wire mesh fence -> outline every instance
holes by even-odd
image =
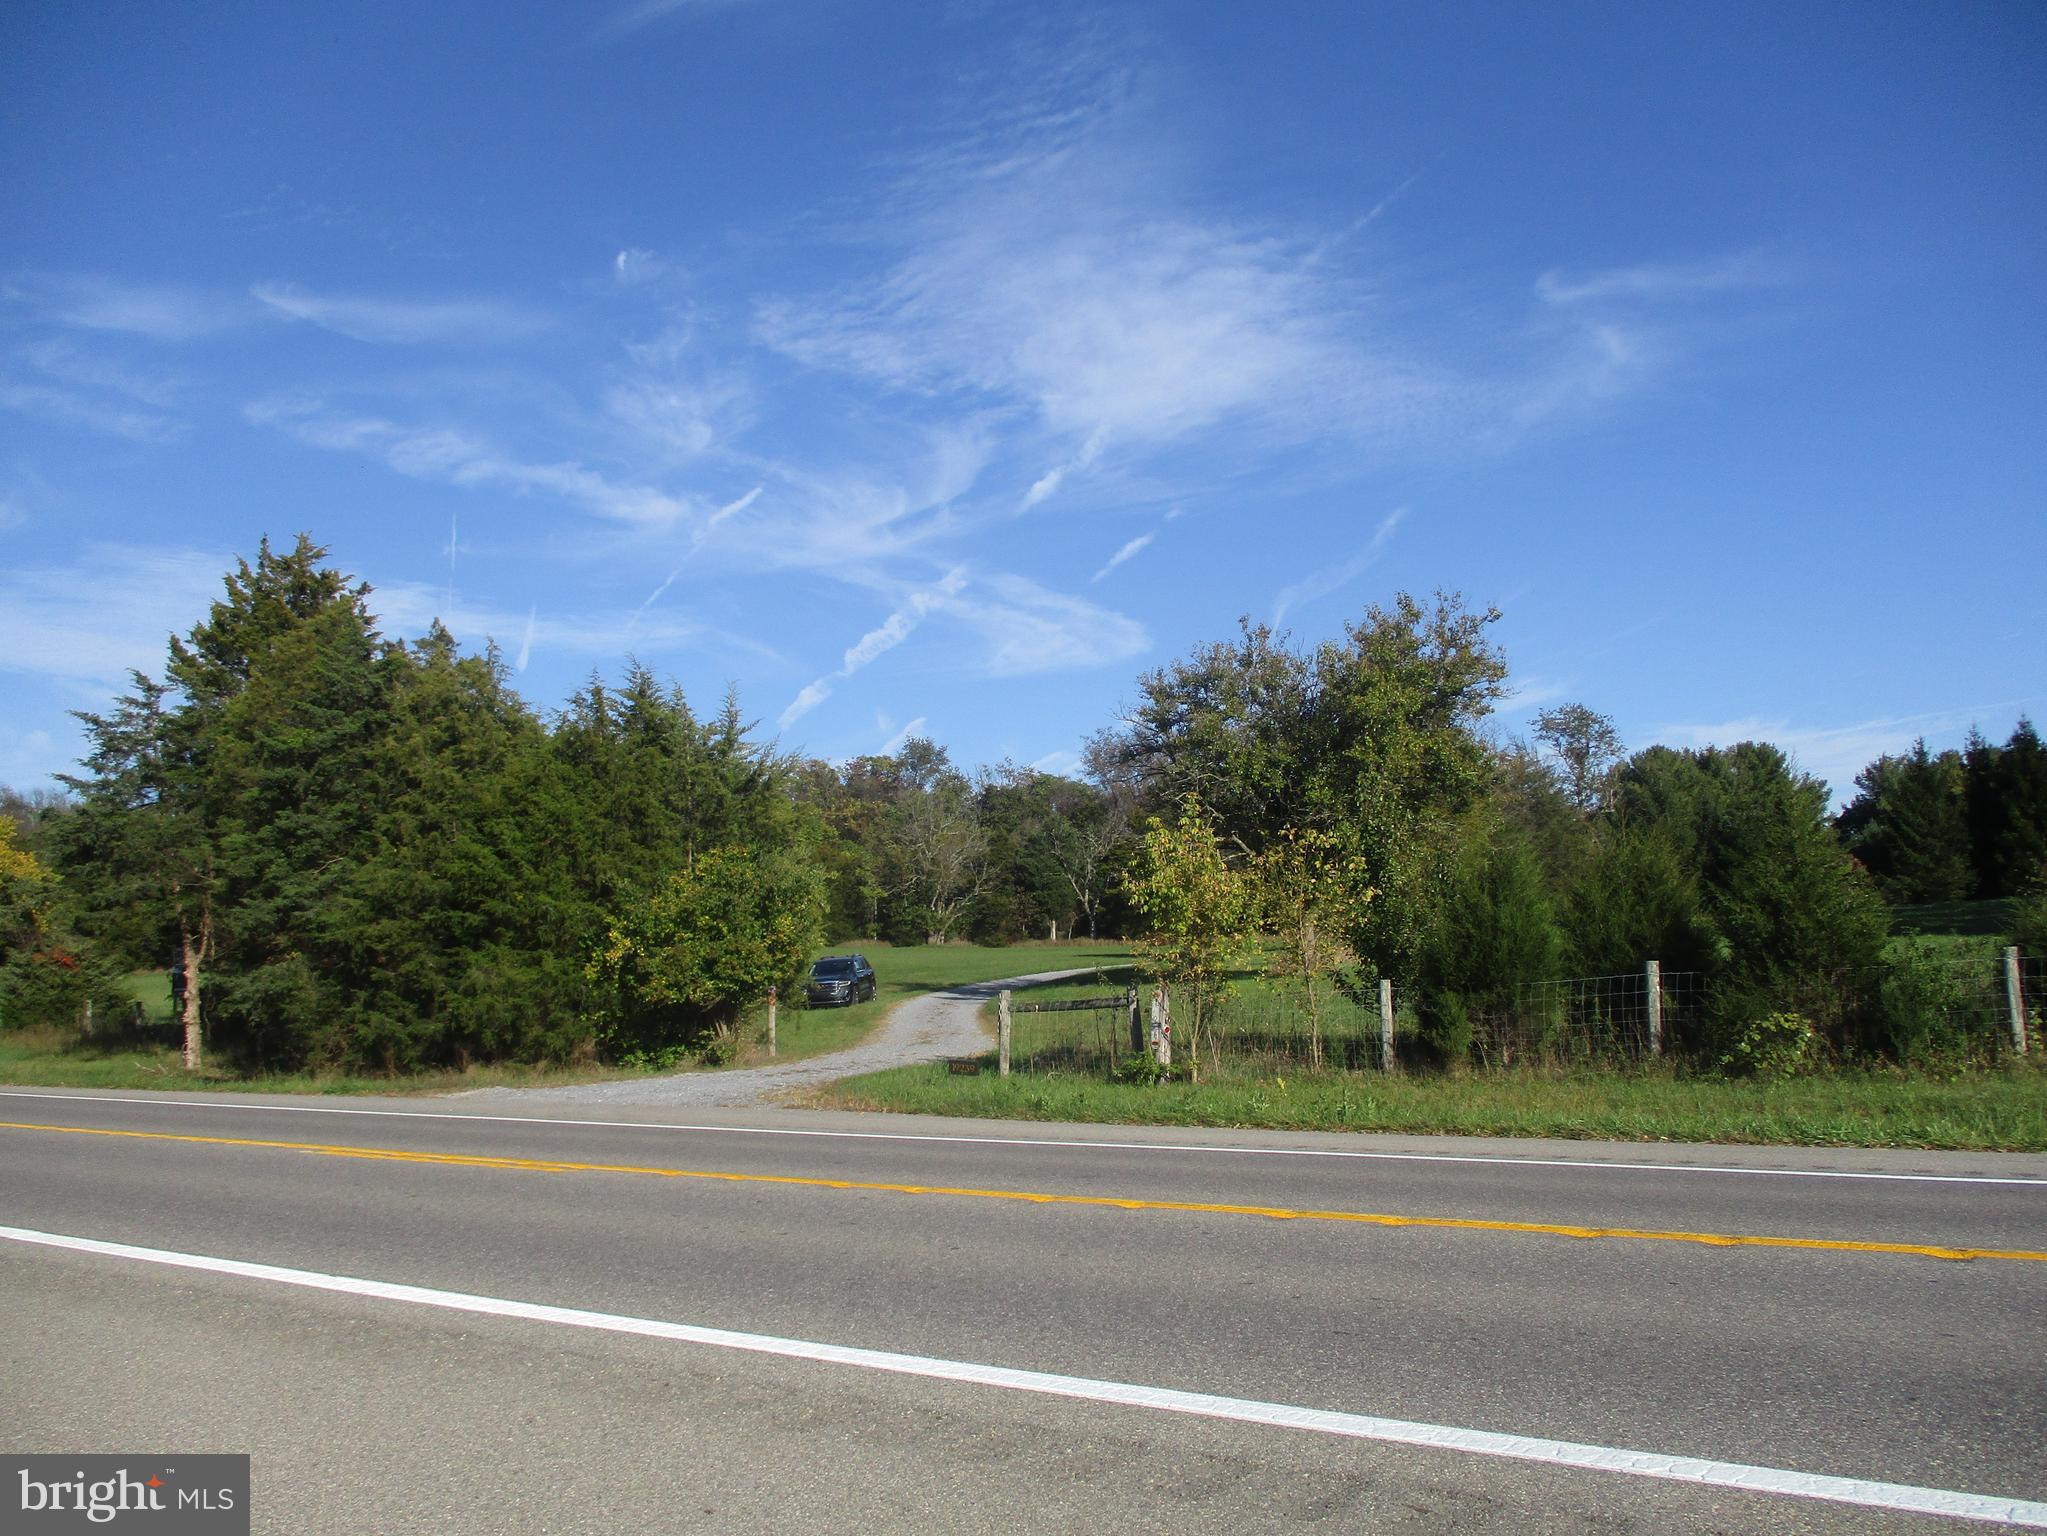
[[[1397,992],[1395,1033],[1401,1058],[1426,1033],[1438,1059],[1459,1060],[1483,1071],[1636,1068],[1658,1056],[1675,1065],[1714,1065],[1734,1008],[1760,1006],[1715,992],[1700,973],[1647,967],[1622,974],[1525,982],[1482,997],[1434,995],[1415,987]],[[1909,951],[1882,965],[1800,978],[1766,1001],[1769,1009],[1804,1016],[1839,1060],[1877,1058],[1907,1065],[1993,1063],[2014,1053],[2013,992],[2004,950],[1985,946],[1943,952]],[[1207,1000],[1176,990],[1171,997],[1172,1051],[1183,1068],[1198,1049],[1201,1072],[1259,1075],[1379,1069],[1382,1020],[1372,987],[1319,989],[1312,1012],[1301,990],[1252,977]],[[1015,1072],[1110,1076],[1145,1048],[1150,986],[1139,987],[1134,1031],[1128,993],[1097,981],[1015,995],[1011,1055]],[[2016,968],[2026,1043],[2034,1053],[2047,1049],[2047,957],[2022,956]],[[1111,1005],[1088,1011],[1036,1011],[1044,999],[1066,1008],[1085,991]]]
[[[2027,1048],[2035,1054],[2047,1050],[2047,1038],[2043,1038],[2043,1020],[2047,1020],[2047,956],[2020,956],[2021,991],[2019,1013],[2024,1028]]]
[[[1950,954],[1915,952],[1893,958],[1884,965],[1848,972],[1840,988],[1840,1020],[1844,1034],[1878,1054],[1908,1065],[1936,1059],[1992,1061],[2014,1051],[2011,981],[2003,949],[1987,946],[1956,947]]]
[[[1011,1070],[1036,1075],[1064,1074],[1111,1075],[1117,1063],[1132,1052],[1129,1016],[1132,993],[1095,983],[1086,985],[1083,995],[1071,989],[1037,989],[1016,995],[1012,1009]],[[1084,1001],[1091,996],[1114,1005],[1080,1010],[1066,1008],[1043,1012],[1045,1003]]]
[[[1682,1053],[1696,1039],[1703,988],[1696,972],[1651,972],[1648,967],[1632,973],[1525,983],[1514,988],[1512,995],[1471,1011],[1471,1051],[1476,1064],[1487,1067],[1602,1065],[1632,1065],[1660,1052]]]
[[[1171,994],[1172,1053],[1184,1067],[1198,1048],[1202,1069],[1256,1074],[1282,1074],[1313,1069],[1318,1057],[1324,1069],[1359,1070],[1380,1066],[1379,1016],[1376,1007],[1363,1006],[1330,987],[1319,988],[1312,1012],[1303,993],[1253,981],[1237,984],[1223,998],[1199,998],[1185,990]],[[1044,1011],[1045,1004],[1066,1005],[1085,992],[1107,996],[1099,983],[1014,993],[1011,1030],[1012,1072],[1042,1075],[1072,1073],[1107,1075],[1147,1047],[1151,988],[1140,988],[1135,998],[1140,1014],[1134,1038],[1126,995],[1113,1007],[1082,1011]]]

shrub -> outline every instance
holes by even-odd
[[[1115,1066],[1113,1075],[1116,1082],[1144,1086],[1152,1086],[1174,1079],[1177,1069],[1160,1063],[1154,1056],[1144,1052],[1127,1053]]]
[[[85,1003],[91,1000],[96,1029],[117,1030],[127,1026],[131,1002],[116,975],[103,965],[58,947],[29,952],[15,952],[0,967],[0,1027],[73,1029],[80,1024]]]
[[[1469,1059],[1474,1035],[1472,1002],[1464,993],[1446,990],[1426,992],[1417,1011],[1414,1028],[1405,1037],[1415,1048],[1414,1053],[1429,1064],[1446,1067],[1464,1063]]]
[[[1972,981],[1967,968],[1971,963],[1981,972],[1989,960],[1980,954],[1948,955],[1916,945],[1903,948],[1888,964],[1877,990],[1875,1014],[1869,1042],[1874,1049],[1905,1066],[1932,1064],[1981,1051],[1991,1039],[1983,1027],[1986,995],[1980,974]]]
[[[1816,1064],[1821,1048],[1820,1034],[1804,1015],[1793,1012],[1775,1012],[1759,1016],[1732,1030],[1726,1038],[1726,1048],[1717,1065],[1729,1076],[1771,1079],[1794,1075]]]

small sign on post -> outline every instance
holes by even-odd
[[[1379,983],[1379,1000],[1381,1031],[1381,1069],[1390,1073],[1395,1067],[1395,1018],[1393,984],[1390,978],[1382,978]]]
[[[1011,991],[1004,989],[998,995],[999,1075],[1005,1078],[1010,1075],[1011,1041]]]
[[[778,1008],[777,989],[771,986],[768,992],[767,1003],[767,1035],[768,1053],[771,1058],[777,1056],[777,1014]]]

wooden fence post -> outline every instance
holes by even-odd
[[[1011,1049],[1011,992],[1005,989],[999,992],[998,1001],[999,1075],[1005,1078],[1010,1075]]]
[[[1648,1050],[1652,1057],[1661,1056],[1663,1040],[1663,1015],[1660,976],[1660,961],[1651,959],[1645,963],[1644,980],[1647,1004]]]
[[[2027,1023],[2020,953],[2018,946],[2007,946],[2004,955],[2005,987],[2008,1007],[2009,1025],[2013,1048],[2017,1054],[2024,1055],[2028,1052]]]
[[[778,1000],[777,988],[770,986],[767,999],[767,1035],[768,1053],[771,1058],[777,1056],[777,1022]]]
[[[1379,996],[1382,1057],[1381,1064],[1384,1071],[1393,1071],[1395,1064],[1395,1018],[1393,984],[1390,978],[1381,978],[1379,985]]]
[[[1161,1067],[1170,1069],[1172,1057],[1170,1027],[1170,998],[1168,988],[1161,982],[1156,986],[1151,1003],[1151,1020],[1150,1041],[1156,1061]]]

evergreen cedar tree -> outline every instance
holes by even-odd
[[[0,868],[0,1009],[8,1022],[63,1021],[96,989],[112,1005],[125,968],[188,959],[186,1041],[248,1067],[377,1070],[693,1050],[717,1043],[771,985],[788,991],[818,943],[852,938],[1013,940],[1046,932],[1150,933],[1149,962],[1214,998],[1254,951],[1316,1011],[1335,988],[1364,1001],[1382,975],[1420,999],[1419,1045],[1446,1062],[1468,1053],[1472,1023],[1526,981],[1638,971],[1646,957],[1707,977],[1715,1004],[1706,1028],[1732,1028],[1759,1009],[1824,1008],[1881,956],[1884,893],[1896,900],[2018,894],[2039,883],[2047,853],[2047,753],[2028,722],[2007,743],[1879,760],[1837,823],[1827,822],[1827,792],[1768,745],[1623,755],[1610,721],[1579,704],[1542,712],[1533,746],[1498,741],[1489,718],[1508,676],[1485,610],[1403,596],[1313,648],[1256,624],[1144,676],[1126,719],[1087,744],[1088,782],[1004,766],[969,776],[928,740],[838,766],[792,758],[756,741],[734,698],[706,717],[637,664],[615,686],[597,676],[546,717],[519,698],[495,649],[465,656],[439,624],[411,642],[378,633],[367,588],[337,573],[305,536],[237,565],[210,611],[104,715],[83,715],[89,750],[62,803],[0,802],[13,832]]]

